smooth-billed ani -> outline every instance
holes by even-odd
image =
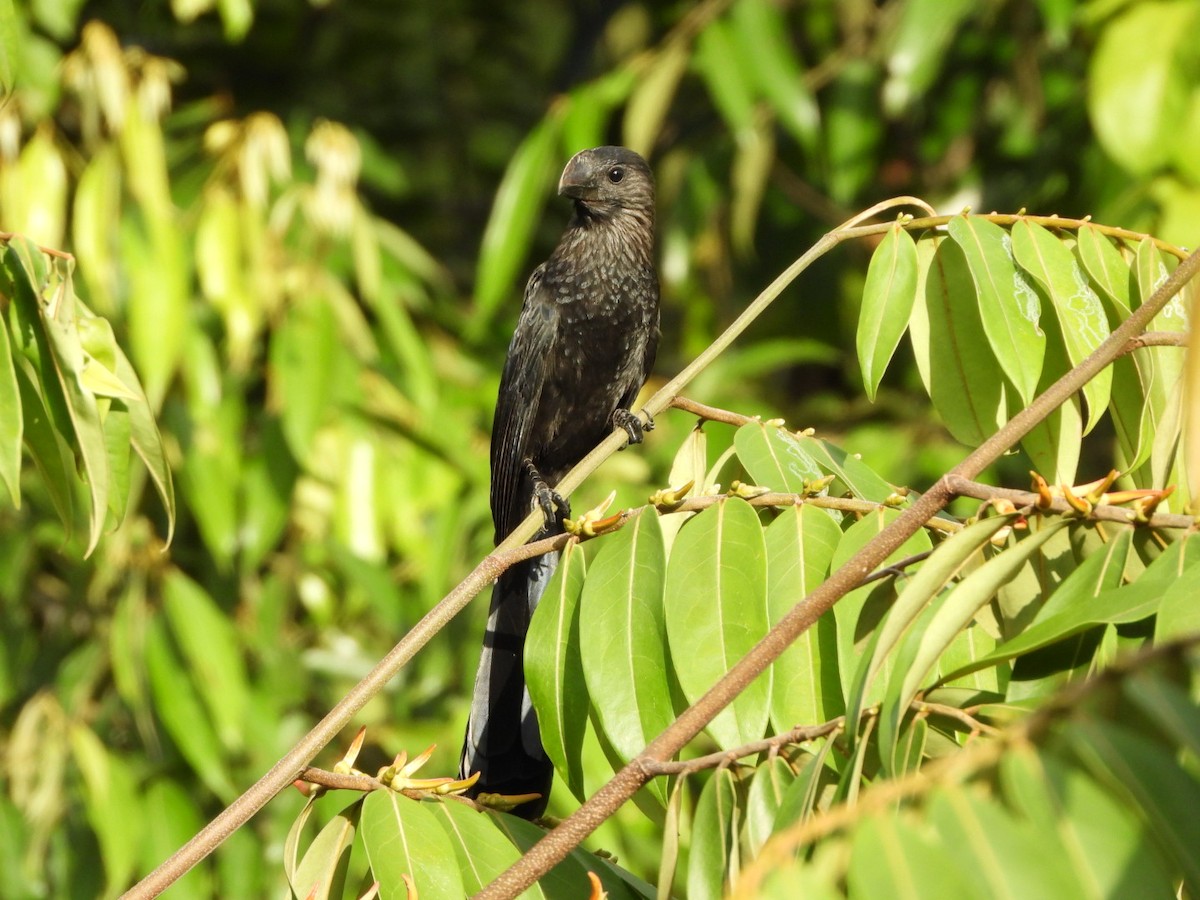
[[[642,440],[642,423],[629,409],[653,365],[659,334],[659,288],[654,266],[654,181],[647,163],[636,153],[623,147],[602,147],[580,152],[568,162],[559,183],[559,194],[574,200],[574,214],[551,258],[535,269],[526,286],[523,306],[502,373],[491,442],[491,507],[497,544],[527,516],[535,499],[546,517],[545,535],[559,532],[569,509],[552,487],[616,426],[624,427],[632,444]],[[541,794],[541,799],[517,806],[516,813],[532,819],[544,812],[554,770],[542,747],[537,721],[525,687],[522,653],[531,616],[557,562],[555,553],[507,569],[495,584],[460,765],[462,778],[477,771],[482,774],[472,793]]]

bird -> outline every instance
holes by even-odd
[[[554,252],[531,273],[501,376],[490,447],[490,502],[497,545],[537,506],[543,515],[542,537],[561,533],[571,509],[553,486],[615,428],[625,429],[629,444],[639,443],[654,421],[636,416],[630,408],[653,367],[660,335],[659,286],[655,265],[655,186],[652,171],[643,156],[625,147],[603,146],[578,152],[564,167],[557,193],[573,202],[573,213]],[[460,762],[460,779],[480,773],[469,794],[538,795],[516,806],[513,813],[532,820],[543,814],[549,797],[554,768],[542,745],[536,716],[525,684],[523,662],[525,638],[533,612],[558,562],[557,552],[511,566],[494,585]]]

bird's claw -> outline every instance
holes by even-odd
[[[619,408],[613,413],[613,423],[615,427],[624,428],[628,437],[627,446],[641,443],[644,437],[644,433],[652,430],[655,426],[653,418],[648,416],[645,422],[636,414],[627,409]]]
[[[566,498],[561,495],[547,484],[531,461],[526,460],[525,464],[532,481],[533,495],[536,502],[543,515],[544,523],[544,530],[549,533],[559,532],[563,531],[563,523],[571,514],[570,505]]]

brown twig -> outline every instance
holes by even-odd
[[[1198,520],[1192,516],[1165,513],[1155,514],[1142,521],[1135,509],[1123,506],[1101,504],[1095,505],[1086,516],[1078,514],[1065,499],[1053,498],[1048,509],[1042,510],[1086,520],[1109,521],[1125,524],[1143,524],[1153,528],[1168,529],[1188,529],[1196,526]],[[943,478],[943,482],[955,495],[986,501],[1000,499],[1006,500],[1029,513],[1036,511],[1040,499],[1038,493],[982,484],[963,476],[952,473]]]
[[[65,260],[74,261],[75,257],[70,252],[34,244],[40,252],[46,255]],[[12,232],[0,232],[0,242],[9,243],[19,234]]]
[[[889,556],[954,498],[951,477],[973,478],[1023,438],[1034,427],[1111,363],[1134,336],[1142,333],[1151,320],[1200,269],[1200,254],[1192,254],[1091,354],[1058,379],[914,503],[789,612],[766,636],[707,692],[579,808],[476,896],[484,900],[516,897],[548,871],[620,807],[645,783],[644,765],[671,759],[794,641]]]
[[[642,764],[647,780],[656,777],[691,774],[723,765],[729,765],[743,758],[791,744],[798,744],[838,733],[845,728],[845,717],[841,716],[818,725],[799,726],[786,733],[759,740],[725,751],[719,751],[688,760],[646,761]],[[878,711],[875,707],[863,711],[864,716],[875,715]]]
[[[683,396],[675,396],[670,403],[671,407],[697,416],[704,420],[733,425],[738,427],[755,422],[755,418],[731,411],[703,404]]]
[[[953,719],[964,725],[973,733],[979,733],[993,735],[999,734],[1000,730],[977,719],[968,710],[948,705],[919,700],[914,700],[911,705],[914,712],[940,716]]]

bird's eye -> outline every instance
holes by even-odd
[[[621,182],[625,173],[623,168],[619,167],[612,167],[608,173],[608,177],[611,183],[616,184]]]

